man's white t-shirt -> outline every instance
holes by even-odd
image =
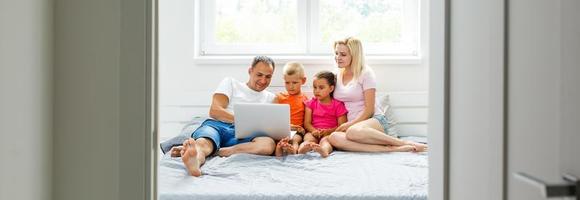
[[[220,83],[214,94],[223,94],[227,96],[229,100],[229,103],[226,110],[233,114],[234,110],[233,108],[235,104],[240,103],[272,103],[276,95],[268,91],[264,90],[260,92],[255,91],[250,88],[244,83],[234,79],[230,77],[225,77]]]

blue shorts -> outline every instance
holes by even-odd
[[[393,136],[393,135],[389,133],[388,128],[389,130],[389,126],[388,121],[385,115],[383,114],[377,114],[372,117],[377,120],[382,125],[383,129],[383,131],[385,134]]]
[[[256,137],[252,137],[241,139],[237,139],[235,136],[235,131],[234,124],[228,123],[223,122],[212,119],[206,119],[190,136],[195,139],[206,138],[212,141],[214,147],[212,153],[213,154],[223,147],[227,147],[235,145],[252,141]]]

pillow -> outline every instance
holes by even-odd
[[[195,117],[194,117],[184,126],[179,134],[169,139],[160,142],[160,148],[162,153],[165,154],[174,146],[178,146],[182,144],[187,139],[191,138],[191,134],[209,117],[201,116],[197,116]]]
[[[375,101],[379,103],[381,109],[381,113],[384,114],[387,119],[388,123],[388,130],[387,134],[394,137],[398,137],[399,133],[399,131],[397,125],[398,124],[392,112],[392,109],[389,100],[389,94],[385,94],[380,96]]]

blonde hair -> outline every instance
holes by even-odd
[[[304,77],[304,66],[301,64],[297,62],[287,62],[283,69],[284,75],[292,75],[297,74],[301,76],[302,77]]]
[[[352,71],[353,71],[353,76],[355,80],[358,79],[366,65],[362,46],[362,42],[358,39],[354,37],[347,37],[347,38],[335,41],[334,44],[334,50],[337,46],[342,44],[343,45],[347,46],[349,50],[352,57],[350,66]],[[341,74],[342,72],[345,69],[341,69]]]

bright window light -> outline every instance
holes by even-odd
[[[366,53],[370,55],[389,56],[416,56],[419,51],[420,25],[419,19],[420,9],[419,0],[268,0],[203,0],[201,6],[201,35],[198,42],[201,55],[224,55],[229,56],[263,54],[286,55],[327,55],[331,50],[331,45],[334,40],[351,36],[356,36],[364,42]]]

